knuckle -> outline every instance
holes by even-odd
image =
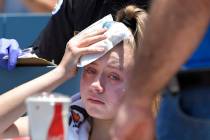
[[[87,38],[86,41],[87,44],[91,43],[91,38]]]

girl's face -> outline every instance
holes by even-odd
[[[120,104],[120,100],[121,100],[125,92],[124,92],[127,84],[131,66],[133,65],[133,50],[128,46],[122,44],[124,43],[120,43],[120,44],[107,54],[96,61],[84,67],[84,70],[81,79],[80,83],[80,87],[81,97],[87,111],[90,116],[100,119],[112,119],[115,115]]]

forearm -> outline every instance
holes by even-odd
[[[192,53],[198,45],[205,32],[205,30],[209,23],[210,15],[210,0],[194,0],[193,2],[190,0],[184,0],[186,1],[178,0],[169,1],[165,0],[156,0],[153,4],[145,33],[145,38],[142,48],[138,50],[136,60],[136,65],[134,66],[132,78],[130,83],[129,90],[131,97],[135,96],[134,100],[135,99],[144,97],[148,98],[152,97],[162,89],[170,79],[177,71],[180,67]],[[137,74],[139,74],[139,78],[135,78]]]
[[[0,0],[0,12],[5,12],[3,11],[4,9],[4,1],[2,0]]]
[[[65,73],[64,69],[58,67],[56,68],[50,72],[31,81],[28,82],[9,91],[5,93],[0,96],[0,106],[3,107],[0,111],[0,133],[1,133],[7,129],[10,125],[12,125],[15,120],[25,113],[25,107],[24,102],[27,97],[33,95],[46,91],[51,91],[64,82],[69,77],[65,76],[66,72]]]
[[[56,0],[23,0],[24,4],[31,10],[34,12],[48,12],[52,11],[55,6],[56,2]]]

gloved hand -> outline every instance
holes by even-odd
[[[9,39],[1,38],[0,41],[0,67],[10,70],[14,69],[16,65],[18,56],[21,52],[21,48],[20,50],[18,42],[14,39]],[[4,55],[5,56],[8,55],[8,59],[3,59]]]

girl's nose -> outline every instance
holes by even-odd
[[[97,78],[91,85],[90,87],[92,92],[93,92],[98,94],[99,92],[99,94],[104,92],[104,87],[102,86],[102,82],[100,78]]]

